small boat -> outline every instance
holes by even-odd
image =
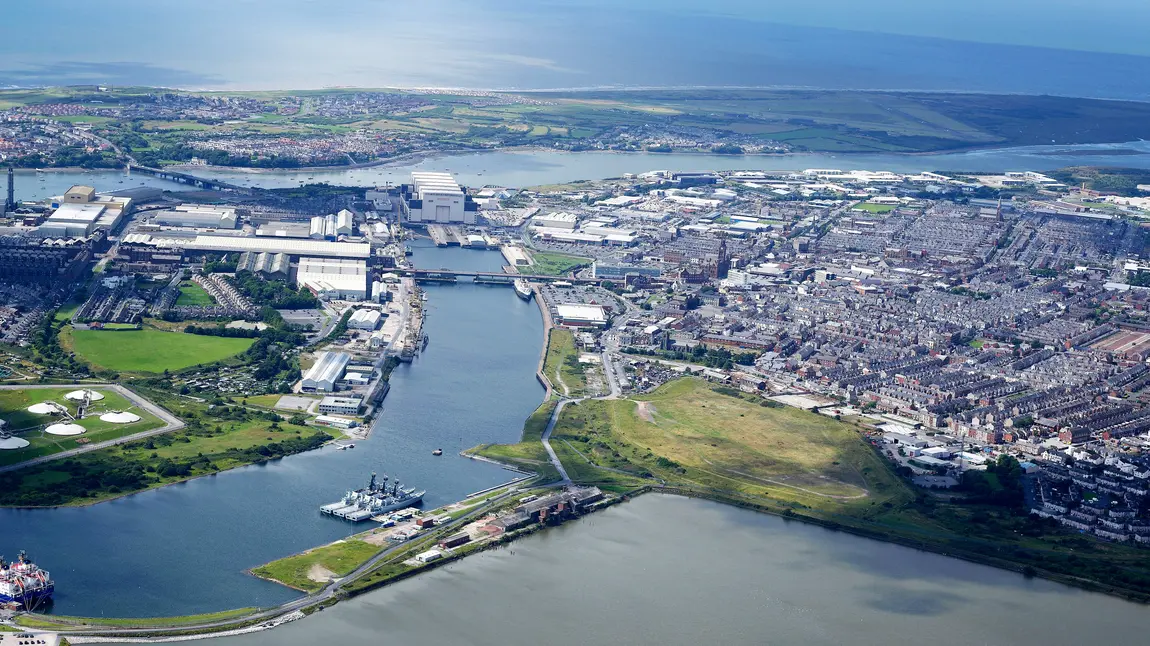
[[[341,445],[338,448],[338,450],[343,450],[352,449],[356,448],[354,443],[349,443],[351,444]]]
[[[441,449],[436,448],[432,453],[433,456],[441,456],[443,452],[442,449]]]

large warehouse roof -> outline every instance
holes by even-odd
[[[172,237],[162,241],[171,245],[194,250],[237,252],[249,251],[256,252],[281,253],[321,257],[350,258],[360,258],[365,259],[370,257],[370,243],[346,243],[273,237],[250,237],[207,235],[198,235],[193,239],[175,241]],[[153,238],[152,243],[160,243],[159,239]]]

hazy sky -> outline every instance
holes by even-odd
[[[93,83],[165,85],[192,88],[303,88],[339,85],[534,88],[615,85],[792,85],[823,87],[867,87],[1077,93],[1093,96],[1150,97],[1150,88],[1124,93],[1122,84],[1150,85],[1150,0],[816,0],[809,2],[762,0],[360,0],[100,0],[8,0],[0,29],[0,86]],[[1131,55],[1125,58],[1068,54],[1068,50]],[[1109,75],[1105,82],[1094,82],[1096,68]]]

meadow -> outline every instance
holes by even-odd
[[[174,371],[200,364],[212,363],[231,357],[244,351],[253,344],[253,339],[219,337],[188,334],[149,329],[134,331],[65,330],[61,335],[62,344],[92,366],[113,371],[162,373],[166,370]]]

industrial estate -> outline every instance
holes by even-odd
[[[436,301],[429,285],[485,284],[537,305],[545,329],[537,376],[544,392],[518,443],[464,447],[463,457],[508,468],[507,482],[431,510],[420,504],[437,483],[357,473],[316,512],[348,527],[345,539],[252,568],[250,573],[305,593],[280,607],[134,624],[53,615],[52,553],[0,563],[0,616],[26,629],[73,635],[166,635],[257,630],[293,620],[345,598],[652,490],[700,496],[1132,598],[1150,600],[1150,364],[1150,175],[1118,169],[955,173],[820,169],[679,172],[664,170],[544,187],[462,186],[454,173],[419,170],[395,185],[347,187],[313,183],[275,190],[228,184],[166,159],[138,159],[154,142],[126,146],[97,125],[128,117],[178,119],[291,113],[294,99],[284,95],[271,102],[158,93],[140,106],[86,107],[74,93],[10,109],[0,123],[0,154],[23,161],[64,139],[124,169],[192,185],[195,191],[79,184],[45,200],[18,201],[14,186],[40,177],[9,170],[0,230],[0,378],[0,506],[88,505],[249,464],[311,451],[355,451],[386,418],[391,373],[436,346],[424,329]],[[405,93],[356,93],[305,99],[320,111],[413,110],[432,100]],[[289,153],[240,136],[198,135],[194,149],[262,159]],[[420,262],[431,248],[499,254],[499,271],[460,270]],[[715,146],[768,144],[715,139],[665,123],[636,145]],[[341,133],[322,150],[375,158],[364,133]],[[30,123],[53,134],[30,141],[8,134]],[[297,164],[316,162],[294,143],[281,141]]]

